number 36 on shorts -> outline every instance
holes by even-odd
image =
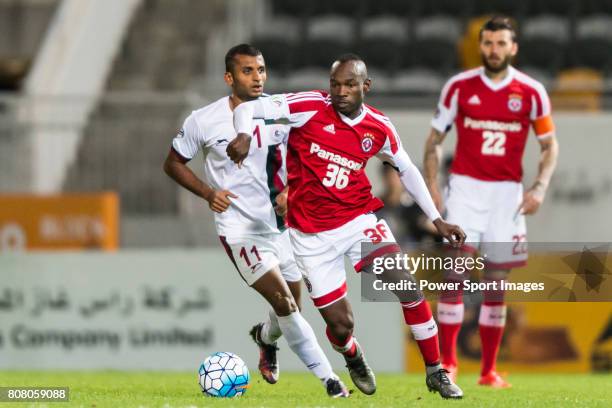
[[[375,225],[370,228],[363,230],[363,233],[369,241],[375,244],[383,242],[396,242],[396,241],[389,227],[384,219],[380,219]]]

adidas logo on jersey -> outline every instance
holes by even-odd
[[[481,103],[480,98],[475,94],[468,100],[468,104],[473,105],[480,105]]]
[[[324,130],[332,134],[335,134],[335,128],[333,123],[323,127],[323,131]]]

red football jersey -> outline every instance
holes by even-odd
[[[289,226],[306,233],[315,233],[339,227],[360,215],[382,208],[383,202],[371,194],[371,186],[365,171],[367,161],[374,156],[389,162],[403,172],[411,163],[390,120],[380,112],[365,104],[359,117],[352,119],[335,112],[328,94],[318,91],[291,94],[279,95],[259,99],[264,106],[266,119],[289,118],[291,129],[288,136],[287,163],[289,193],[287,218]]]
[[[550,101],[543,85],[511,66],[505,79],[497,84],[493,82],[484,74],[484,68],[480,67],[459,74],[451,78],[444,86],[435,116],[432,121],[432,126],[440,132],[447,132],[454,122],[458,137],[455,155],[450,172],[488,181],[521,181],[523,173],[522,158],[530,126],[534,127],[535,134],[539,138],[551,137],[555,129],[551,117]]]

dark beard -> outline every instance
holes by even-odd
[[[483,64],[488,71],[494,73],[498,73],[503,71],[507,69],[511,62],[512,58],[511,56],[506,57],[498,67],[494,67],[490,65],[484,55],[481,55],[481,59]]]

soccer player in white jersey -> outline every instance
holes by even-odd
[[[235,137],[233,125],[233,109],[240,104],[261,97],[266,76],[264,59],[259,50],[247,44],[240,44],[230,49],[226,55],[225,83],[233,90],[231,94],[193,112],[185,121],[181,130],[174,140],[164,165],[165,172],[179,184],[208,202],[210,209],[215,212],[216,228],[225,250],[244,281],[264,297],[272,308],[266,321],[255,326],[251,331],[251,335],[260,348],[260,371],[267,382],[274,383],[278,380],[278,365],[276,359],[276,340],[283,334],[291,348],[314,375],[321,380],[331,397],[348,397],[348,390],[333,372],[330,364],[318,343],[311,327],[301,315],[298,307],[300,294],[301,275],[295,263],[282,216],[286,210],[283,192],[285,176],[284,151],[282,144],[267,144],[266,132],[281,133],[287,130],[281,125],[268,126],[262,121],[255,123],[252,132],[256,141],[251,148],[252,161],[241,166],[234,164],[226,155],[227,144]],[[186,165],[201,149],[205,151],[204,173],[207,182],[202,181]]]
[[[480,32],[480,50],[483,66],[453,76],[444,86],[425,150],[425,177],[432,196],[438,207],[442,210],[442,199],[438,186],[437,175],[442,142],[452,125],[456,126],[458,139],[450,176],[445,206],[449,222],[461,222],[467,236],[465,249],[467,254],[480,250],[488,255],[484,280],[499,281],[506,278],[510,269],[524,265],[527,260],[525,215],[534,214],[542,203],[557,161],[558,149],[551,113],[550,101],[543,85],[509,65],[518,50],[514,29],[507,18],[497,17],[485,23]],[[482,344],[482,364],[479,384],[499,388],[511,386],[496,372],[495,364],[503,333],[506,311],[502,291],[485,291],[479,318],[480,335]],[[463,318],[462,291],[443,292],[437,308],[443,364],[455,378],[457,371],[456,343]],[[523,173],[521,163],[530,127],[533,129],[541,150],[538,173],[532,186],[524,194],[521,182]],[[461,280],[460,276],[451,272],[449,279]]]

